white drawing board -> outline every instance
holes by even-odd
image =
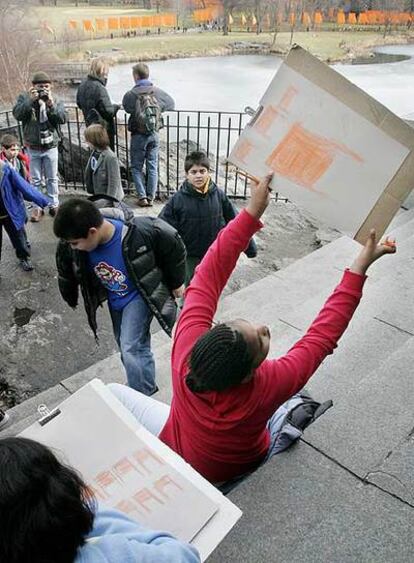
[[[63,461],[76,468],[94,492],[100,504],[120,510],[149,528],[168,531],[183,541],[191,542],[205,559],[231,528],[241,515],[240,511],[169,448],[139,424],[100,380],[94,380],[72,395],[59,406],[61,413],[43,426],[36,422],[20,434],[50,446]]]
[[[411,145],[397,140],[398,134],[390,134],[381,128],[381,119],[374,123],[372,117],[363,115],[358,105],[358,89],[329,67],[323,79],[319,80],[317,71],[326,66],[300,48],[296,48],[292,56],[295,60],[293,67],[289,65],[289,55],[285,63],[281,66],[260,102],[260,107],[253,119],[245,128],[230,155],[229,161],[254,176],[261,177],[270,170],[275,171],[274,187],[280,194],[287,197],[327,224],[355,238],[367,218],[397,174],[411,152]],[[341,90],[349,88],[355,96],[351,103],[346,103],[324,87],[328,80],[332,83],[339,82]],[[315,73],[307,72],[307,76],[299,71],[301,58],[314,65]],[[385,222],[389,223],[397,209],[393,203],[388,210]],[[373,99],[372,104],[387,117],[389,112]],[[384,220],[377,225],[373,224],[379,232],[384,230]],[[412,144],[414,145],[414,133],[410,131]],[[360,92],[365,104],[367,95]],[[405,135],[407,126],[401,122]],[[411,189],[406,185],[405,192]]]

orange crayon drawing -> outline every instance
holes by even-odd
[[[274,106],[270,105],[265,107],[262,113],[256,123],[254,127],[255,130],[260,133],[265,137],[269,129],[276,119],[278,115],[278,110]]]
[[[288,109],[298,92],[296,88],[292,86],[289,86],[283,95],[280,102],[277,106],[270,105],[265,107],[254,126],[255,131],[265,136],[267,136],[268,131],[278,117],[280,116],[285,119],[287,117]]]
[[[139,511],[135,503],[130,500],[123,500],[118,503],[115,506],[116,509],[128,515],[132,514],[132,513],[136,512],[141,515],[143,514],[143,513]]]
[[[143,475],[143,473],[136,468],[128,458],[121,458],[113,467],[113,469],[117,476],[122,480],[122,477],[132,472],[137,472]]]
[[[152,451],[146,448],[136,451],[133,455],[134,459],[147,473],[151,473],[151,470],[147,467],[146,462],[150,461],[151,462],[155,462],[159,465],[165,465],[164,461],[159,457]]]
[[[88,489],[90,490],[92,494],[98,498],[98,500],[104,501],[110,498],[110,496],[100,488],[99,489],[90,485],[88,485]]]
[[[144,488],[133,495],[134,500],[147,512],[151,512],[151,509],[146,506],[146,503],[151,501],[154,502],[154,501],[161,505],[165,504],[163,500],[159,498],[152,492],[148,488]]]
[[[363,160],[360,156],[343,145],[315,134],[305,129],[299,123],[295,123],[291,128],[287,134],[267,158],[266,163],[270,168],[279,174],[310,190],[316,191],[315,186],[316,182],[322,177],[332,164],[337,154],[341,152],[358,162],[362,164]]]
[[[235,158],[242,162],[245,162],[245,158],[248,156],[251,151],[253,147],[253,144],[249,141],[245,139],[242,139],[235,148],[234,155]]]
[[[290,105],[293,100],[293,99],[297,94],[298,93],[297,89],[293,86],[289,86],[283,96],[278,106],[279,109],[285,112],[287,112]]]
[[[105,488],[115,484],[119,484],[120,482],[117,478],[111,471],[107,470],[108,471],[103,471],[97,475],[96,474],[95,480],[98,486],[102,488]]]
[[[162,477],[154,482],[154,487],[157,491],[159,494],[168,499],[169,497],[164,491],[165,487],[172,486],[180,490],[183,490],[181,486],[176,483],[169,475],[165,475]]]

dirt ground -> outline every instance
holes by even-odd
[[[46,215],[40,224],[28,224],[28,232],[32,245],[32,255],[35,271],[31,273],[21,272],[8,239],[4,236],[2,260],[0,266],[0,305],[2,313],[0,320],[0,404],[10,407],[56,384],[60,381],[110,355],[116,351],[108,312],[105,307],[98,313],[99,333],[99,345],[96,344],[87,323],[82,302],[76,311],[71,310],[62,300],[58,291],[54,256],[56,245],[52,230],[52,218]],[[257,235],[258,255],[255,259],[240,258],[239,264],[226,289],[225,294],[233,292],[260,279],[269,274],[282,268],[319,247],[323,243],[337,237],[338,233],[330,230],[322,231],[313,219],[299,211],[292,203],[272,202],[265,215],[265,228]],[[159,204],[152,209],[151,213],[157,214],[163,205]],[[134,205],[136,201],[134,197],[127,197],[128,203]],[[143,214],[147,210],[137,209],[136,214]],[[244,202],[238,202],[237,207],[244,207]]]

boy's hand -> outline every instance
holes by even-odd
[[[260,219],[268,205],[270,201],[270,191],[271,193],[270,183],[273,177],[273,171],[261,179],[259,183],[255,183],[251,185],[251,196],[248,204],[246,207],[246,211],[256,219]]]
[[[372,263],[385,254],[394,254],[397,249],[395,240],[388,237],[382,243],[377,243],[375,229],[371,229],[369,237],[365,245],[351,266],[350,271],[359,274],[364,275]]]
[[[184,295],[185,288],[184,284],[178,288],[173,290],[172,292],[174,297],[177,298],[182,298]]]

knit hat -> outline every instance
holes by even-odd
[[[42,71],[37,71],[39,72],[34,73],[32,80],[32,84],[45,83],[51,83],[51,79],[50,78],[46,73]]]

